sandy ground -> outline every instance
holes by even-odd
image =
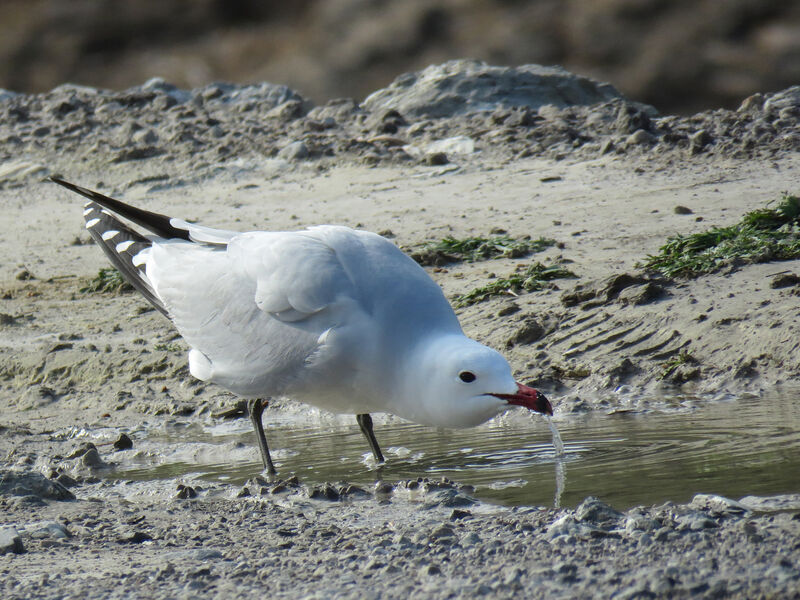
[[[191,380],[185,365],[185,346],[159,315],[133,294],[84,294],[79,291],[106,263],[82,229],[81,200],[42,178],[53,173],[145,208],[231,229],[295,229],[319,223],[336,223],[377,231],[409,250],[445,236],[485,235],[498,228],[514,235],[548,236],[561,243],[534,258],[563,262],[580,277],[538,292],[487,301],[457,311],[467,334],[506,353],[517,377],[549,392],[558,416],[595,409],[649,408],[667,393],[695,394],[710,401],[795,384],[800,371],[798,289],[769,287],[776,272],[800,272],[800,260],[734,268],[692,281],[660,282],[666,293],[657,301],[633,305],[602,294],[611,279],[629,273],[642,286],[648,279],[636,265],[670,236],[733,223],[743,214],[798,189],[800,154],[792,151],[743,158],[647,153],[514,158],[485,142],[472,154],[449,153],[447,165],[345,158],[330,162],[247,155],[211,162],[159,155],[134,161],[104,161],[98,148],[86,161],[45,148],[5,159],[0,190],[0,406],[1,589],[6,598],[115,597],[243,597],[266,593],[276,597],[611,597],[799,597],[797,498],[771,499],[766,507],[698,497],[691,505],[644,507],[623,514],[592,500],[576,509],[498,508],[475,502],[457,483],[388,481],[369,490],[307,488],[290,482],[282,490],[265,481],[179,492],[175,482],[119,485],[96,477],[108,447],[97,453],[61,431],[123,426],[167,416],[214,413],[235,407],[235,397]],[[450,298],[531,261],[528,257],[452,265],[429,271]],[[685,351],[693,363],[662,379],[665,363]],[[595,301],[565,302],[575,290],[597,290]],[[691,208],[691,215],[674,212],[678,205]]]

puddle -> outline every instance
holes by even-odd
[[[342,480],[369,486],[380,476],[389,481],[421,477],[445,477],[476,486],[476,496],[482,500],[509,505],[577,506],[586,496],[595,495],[619,509],[668,501],[686,502],[696,493],[712,493],[732,497],[800,492],[800,399],[796,395],[774,394],[762,398],[700,404],[701,408],[639,414],[629,413],[556,419],[563,443],[563,456],[557,456],[546,419],[520,413],[477,428],[462,430],[438,430],[405,423],[376,424],[375,431],[389,464],[377,471],[371,463],[369,448],[353,418],[338,419],[334,424],[300,423],[295,415],[268,424],[267,435],[279,472],[284,478],[295,472],[305,483]],[[114,455],[123,462],[112,477],[133,480],[148,480],[178,477],[242,483],[262,468],[248,419],[205,426],[189,420],[183,423],[140,432],[135,439],[135,449]]]

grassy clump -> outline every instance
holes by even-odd
[[[107,268],[101,268],[96,276],[88,282],[88,284],[78,290],[82,293],[107,293],[111,294],[124,292],[133,291],[133,287],[124,279],[122,275],[116,268],[109,267]]]
[[[665,362],[662,366],[662,371],[660,375],[660,379],[665,379],[674,373],[677,368],[683,365],[695,363],[697,362],[687,351],[681,351],[678,355]]]
[[[678,235],[670,237],[655,256],[649,256],[643,266],[648,269],[655,270],[668,277],[695,277],[716,271],[735,260],[745,263],[758,263],[776,260],[788,260],[800,257],[800,198],[785,193],[777,207],[759,209],[745,214],[738,224],[721,228],[714,227],[708,231],[686,236]]]
[[[516,294],[524,291],[529,292],[542,289],[545,282],[561,278],[577,278],[574,273],[561,267],[553,265],[547,266],[541,263],[536,262],[520,273],[516,273],[507,278],[499,278],[484,286],[479,287],[466,294],[457,297],[454,302],[455,307],[462,307],[481,302],[493,296],[509,294]]]
[[[438,266],[455,262],[473,262],[497,258],[518,258],[533,253],[542,251],[556,244],[555,240],[543,238],[532,239],[528,236],[517,239],[507,235],[499,235],[490,237],[474,237],[459,239],[448,236],[437,242],[426,244],[410,255],[422,266]]]

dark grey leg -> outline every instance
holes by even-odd
[[[362,432],[368,440],[375,459],[379,463],[384,463],[385,461],[375,436],[373,430],[373,423],[370,414],[357,414],[356,418]]]
[[[262,460],[264,467],[271,476],[276,474],[276,470],[272,462],[264,431],[262,420],[263,409],[268,405],[268,400],[256,399],[251,399],[247,401],[250,418],[256,432]]]

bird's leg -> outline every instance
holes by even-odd
[[[268,400],[256,399],[250,399],[248,402],[248,409],[250,418],[256,432],[262,460],[264,467],[270,476],[273,476],[277,473],[272,461],[264,431],[262,420],[263,411],[268,404]]]
[[[385,461],[375,436],[373,430],[373,423],[370,414],[357,414],[356,418],[362,432],[368,440],[375,459],[379,463],[384,463]]]

